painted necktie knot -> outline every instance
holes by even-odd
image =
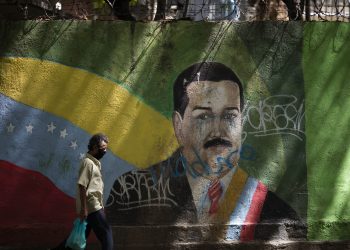
[[[220,181],[217,179],[213,181],[212,181],[209,187],[208,192],[208,196],[211,203],[209,211],[209,214],[214,214],[218,211],[219,205],[219,200],[221,196],[223,191]]]

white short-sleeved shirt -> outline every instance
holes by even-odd
[[[81,162],[77,184],[78,188],[76,200],[76,206],[78,215],[81,209],[81,204],[79,192],[79,185],[83,185],[86,189],[87,205],[88,214],[99,210],[103,208],[103,190],[104,186],[101,171],[101,163],[95,158],[91,155],[87,153],[85,158]]]

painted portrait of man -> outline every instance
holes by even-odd
[[[144,170],[131,171],[119,177],[115,182],[107,202],[107,210],[113,224],[132,225],[152,224],[157,225],[161,224],[172,225],[178,223],[184,223],[192,225],[221,225],[226,228],[220,231],[224,239],[241,240],[264,238],[269,238],[264,223],[274,222],[277,226],[281,221],[300,224],[300,229],[297,236],[286,229],[275,229],[283,231],[276,232],[286,238],[296,237],[300,238],[304,237],[305,231],[296,213],[290,206],[268,190],[266,186],[258,180],[250,176],[239,167],[242,143],[244,96],[243,86],[237,75],[228,67],[221,63],[215,62],[200,62],[192,65],[182,71],[174,82],[173,91],[174,108],[172,119],[175,134],[179,147],[169,158]]]
[[[176,137],[181,147],[182,162],[186,170],[186,175],[188,178],[193,195],[199,217],[204,220],[212,219],[219,207],[219,202],[237,167],[241,142],[242,125],[243,93],[242,86],[236,75],[224,65],[216,63],[204,63],[191,66],[178,77],[174,85],[174,104],[173,123]]]

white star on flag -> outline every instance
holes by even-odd
[[[80,157],[79,158],[80,160],[84,159],[85,155],[84,153],[80,153]]]
[[[60,138],[66,139],[65,138],[68,134],[65,128],[64,130],[60,131]]]
[[[56,127],[53,123],[54,122],[50,122],[52,123],[47,125],[48,129],[47,132],[51,132],[53,135],[53,131],[57,128]]]
[[[26,127],[26,130],[28,134],[32,134],[33,131],[32,131],[34,127],[30,124],[29,123]]]
[[[14,130],[15,126],[11,123],[7,126],[7,131],[8,133],[12,133]]]
[[[71,141],[70,147],[74,149],[75,151],[78,146],[77,143],[76,139],[75,141]]]

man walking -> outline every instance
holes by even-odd
[[[87,239],[91,230],[92,229],[100,242],[103,250],[113,250],[113,237],[111,228],[106,219],[103,203],[103,190],[104,186],[101,171],[101,164],[99,160],[103,157],[107,150],[108,140],[106,135],[100,133],[92,136],[88,145],[88,152],[82,161],[80,166],[78,180],[77,182],[78,186],[76,201],[77,212],[81,220],[87,220],[87,225],[85,233]],[[56,250],[61,249],[71,249],[65,247],[66,241],[65,239],[59,246],[55,248]]]

